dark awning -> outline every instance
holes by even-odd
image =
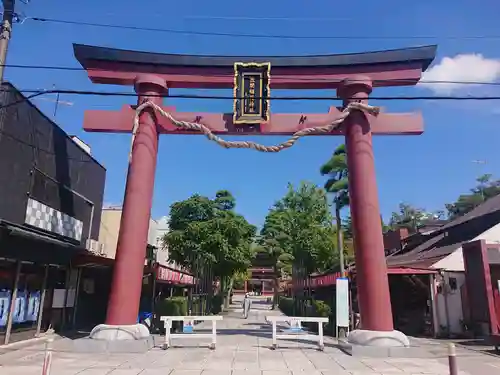
[[[0,248],[0,257],[29,261],[37,263],[66,265],[70,263],[73,257],[78,254],[86,252],[86,249],[72,241],[66,241],[34,229],[28,228],[4,221],[0,221],[0,231],[1,235]]]

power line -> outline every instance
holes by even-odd
[[[247,16],[234,16],[200,15],[188,15],[184,16],[180,16],[179,19],[184,20],[194,19],[199,20],[214,20],[257,21],[280,21],[303,22],[311,21],[312,22],[333,22],[346,21],[350,22],[356,19],[355,18],[349,17],[294,17],[278,16],[280,17],[265,16],[262,17],[256,16],[251,17]],[[101,16],[111,17],[116,19],[124,16],[123,13],[106,12],[107,13],[101,13]],[[160,18],[164,19],[166,17],[162,14],[152,13],[148,15],[148,19]]]
[[[70,71],[79,71],[77,72],[99,70],[90,68],[86,69],[82,67],[59,66],[41,65],[9,64],[0,65],[0,67],[15,69],[51,70]],[[420,80],[418,84],[436,84],[477,85],[500,86],[500,82],[469,81],[447,80]],[[342,80],[334,80],[323,77],[316,77],[312,78],[304,77],[296,77],[296,81],[326,81],[334,83],[340,83]],[[416,81],[408,79],[375,79],[374,83],[388,83],[392,82],[397,83],[405,83],[405,82],[413,84]],[[214,73],[209,75],[215,77],[227,77],[227,75]],[[260,58],[260,56],[256,56],[256,58]]]
[[[22,99],[0,106],[1,110],[21,103],[42,95],[53,94],[82,95],[114,97],[137,97],[137,93],[125,92],[110,92],[98,91],[76,90],[65,90],[58,89],[54,90],[47,90],[43,91],[37,90],[19,90],[13,91],[23,93],[33,93]],[[368,98],[371,100],[383,100],[387,101],[404,100],[409,100],[413,101],[418,100],[450,100],[467,101],[472,100],[477,101],[500,100],[500,96],[375,96]],[[149,95],[147,96],[154,97],[185,99],[225,100],[231,100],[240,99],[232,96],[199,95],[165,94]],[[343,99],[337,97],[325,96],[318,97],[314,96],[305,97],[293,96],[273,96],[265,99],[285,101],[299,100],[316,101],[321,100],[338,101]],[[254,99],[262,99],[259,96]]]
[[[495,40],[500,39],[500,35],[480,35],[458,36],[433,36],[429,35],[413,36],[394,36],[372,35],[368,36],[344,35],[316,35],[312,36],[298,35],[259,34],[241,33],[195,31],[187,30],[159,28],[143,27],[127,25],[87,22],[60,19],[37,17],[27,17],[26,20],[32,20],[37,22],[63,24],[69,25],[130,30],[176,34],[191,35],[230,37],[240,38],[243,37],[250,38],[273,39],[318,40],[322,39],[325,40],[408,40],[435,39],[464,40],[491,39]]]
[[[45,94],[47,92],[43,91],[39,91],[36,93],[10,103],[6,104],[0,106],[0,110],[3,109],[7,108],[20,104],[29,100]],[[7,92],[22,93],[24,92],[20,90],[7,90],[3,89],[4,93],[6,91]],[[49,92],[52,93],[54,92]]]
[[[284,21],[301,22],[308,21],[319,22],[326,21],[330,22],[347,21],[353,21],[353,18],[337,17],[259,17],[237,16],[213,16],[194,15],[190,16],[186,16],[181,18],[188,19],[211,20],[235,20],[242,21],[240,20],[263,21]]]

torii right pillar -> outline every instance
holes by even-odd
[[[391,347],[396,346],[409,346],[409,340],[403,333],[394,330],[386,263],[384,248],[376,179],[374,157],[370,124],[366,114],[361,111],[353,111],[344,123],[345,138],[349,176],[349,191],[355,250],[356,272],[356,279],[361,320],[361,329],[352,331],[348,337],[348,343],[355,345]],[[344,100],[344,106],[354,101],[368,104],[368,97],[372,90],[372,82],[368,77],[358,76],[344,81],[338,89],[338,96]]]

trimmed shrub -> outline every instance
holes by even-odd
[[[323,317],[328,317],[330,321],[327,325],[328,332],[332,330],[330,327],[332,323],[332,309],[326,302],[321,300],[308,299],[302,301],[305,311],[304,316]],[[288,316],[300,315],[302,314],[294,314],[294,311],[299,311],[298,306],[294,306],[294,299],[286,297],[280,297],[278,307],[284,314]],[[303,326],[313,331],[317,331],[317,323],[303,323]]]
[[[160,303],[159,308],[162,309],[162,315],[171,316],[183,316],[188,314],[188,301],[187,297],[183,297],[177,296],[179,297],[170,297],[165,299]]]
[[[324,301],[318,300],[312,300],[312,316],[319,317],[328,317],[331,315],[332,311],[331,307]]]
[[[285,315],[289,316],[293,315],[294,306],[294,302],[293,298],[285,297],[281,296],[279,299],[278,307]]]
[[[156,310],[156,314],[158,319],[162,316],[184,316],[188,315],[188,301],[187,297],[182,297],[178,296],[176,297],[171,297],[161,300],[157,303]],[[181,322],[173,322],[173,329],[177,330],[181,326]],[[164,332],[164,328],[160,327],[162,332]]]

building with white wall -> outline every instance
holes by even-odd
[[[99,238],[99,243],[104,247],[101,255],[111,259],[115,259],[119,231],[120,227],[122,212],[122,206],[110,206],[102,208],[102,211]],[[158,223],[151,218],[150,220],[148,236],[148,247],[152,254],[147,254],[150,256],[154,256],[152,260],[163,265],[168,265],[168,252],[161,246],[159,246],[158,237]]]
[[[168,221],[169,220],[168,216],[164,216],[156,220],[156,224],[155,228],[154,237],[155,246],[159,249],[162,249],[159,255],[159,259],[158,261],[165,265],[169,264],[173,266],[173,262],[170,262],[168,258],[169,254],[168,249],[163,243],[163,238],[169,230]]]
[[[155,242],[158,249],[158,260],[161,264],[166,265],[175,269],[182,269],[177,264],[169,259],[169,251],[167,246],[163,242],[164,235],[168,233],[170,229],[168,224],[169,218],[168,216],[164,216],[156,220]]]
[[[445,331],[451,335],[463,333],[464,327],[468,314],[468,310],[465,285],[465,270],[462,252],[462,245],[475,240],[484,240],[488,243],[500,244],[500,195],[488,200],[465,215],[454,220],[427,234],[418,233],[418,240],[407,246],[403,246],[397,251],[387,257],[388,268],[404,268],[425,269],[436,272],[430,275],[431,280],[430,285],[434,327],[440,332]]]

